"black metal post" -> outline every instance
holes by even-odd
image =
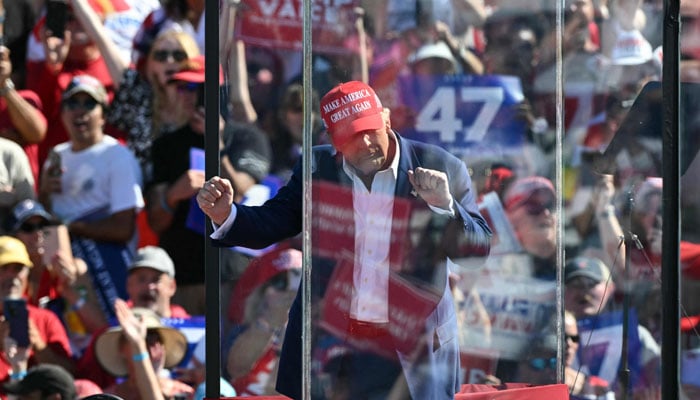
[[[661,392],[664,399],[680,399],[680,286],[679,282],[680,268],[680,140],[680,80],[679,76],[680,44],[680,0],[664,0],[663,67],[662,89],[663,95],[663,168],[662,172],[663,182],[663,220],[661,288],[662,298],[662,344]]]
[[[204,86],[205,96],[205,175],[207,179],[219,174],[219,35],[219,0],[205,0],[205,82]],[[221,344],[220,319],[220,249],[209,245],[210,241],[209,237],[213,230],[210,220],[207,216],[205,223],[206,228],[205,247],[205,262],[206,311],[205,315],[206,375],[206,398],[220,398]]]

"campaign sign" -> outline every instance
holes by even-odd
[[[186,221],[186,227],[202,235],[205,233],[205,216],[199,207],[196,200],[196,196],[193,196],[190,200],[190,205]],[[190,169],[204,171],[205,169],[205,152],[202,148],[190,148]]]
[[[313,202],[314,206],[312,222],[314,255],[327,258],[334,259],[343,251],[354,252],[355,236],[355,222],[352,187],[326,182],[313,182]],[[391,251],[392,268],[402,264],[404,256],[409,254],[413,243],[407,240],[408,230],[420,229],[419,223],[421,214],[416,206],[412,211],[412,205],[410,201],[404,198],[396,197],[388,199],[384,196],[376,195],[375,202],[391,200],[393,211],[391,223],[391,233],[387,239],[378,229],[367,229],[366,234],[371,235],[377,235],[376,241],[388,241]],[[376,209],[371,212],[385,213],[384,209]]]
[[[235,25],[235,36],[247,43],[267,47],[300,51],[302,47],[303,9],[301,0],[242,0],[243,6]],[[344,40],[356,33],[354,8],[360,5],[359,0],[313,0],[311,14],[313,42],[314,51],[321,53],[345,53],[348,49],[343,46]]]
[[[353,296],[357,296],[353,281],[353,258],[350,256],[338,262],[329,281],[329,285],[325,293],[323,311],[320,326],[336,337],[362,351],[369,351],[385,357],[391,358],[395,356],[395,350],[399,350],[405,354],[412,354],[420,343],[421,336],[425,331],[425,322],[440,300],[440,296],[433,292],[419,288],[405,280],[398,274],[391,272],[388,285],[389,321],[384,329],[389,333],[385,335],[367,336],[357,335],[352,331],[350,316],[350,306],[353,300]]]
[[[460,346],[473,352],[497,351],[499,358],[510,360],[520,360],[532,346],[533,339],[541,334],[555,314],[555,283],[530,277],[525,274],[507,274],[487,267],[474,285],[478,292],[478,299],[468,295],[463,303],[458,305],[458,313],[463,318],[460,336]],[[518,257],[517,263],[527,263],[526,259]],[[497,260],[504,260],[504,257],[496,257]]]
[[[162,318],[161,321],[164,325],[178,330],[186,337],[188,345],[188,349],[185,356],[178,366],[181,367],[186,367],[189,363],[192,357],[196,357],[199,362],[203,363],[206,362],[204,345],[205,337],[205,316],[193,316],[188,318]]]
[[[414,126],[401,129],[404,136],[443,147],[454,154],[465,154],[469,148],[518,147],[523,144],[526,130],[525,121],[518,116],[517,107],[524,99],[519,78],[511,76],[487,75],[441,75],[429,76],[407,75],[399,78],[400,101],[413,115]]]
[[[577,368],[581,367],[581,371],[587,374],[598,376],[612,384],[618,381],[618,374],[621,363],[622,341],[622,329],[623,315],[621,310],[602,314],[578,320],[578,324],[580,340],[579,349],[573,367]],[[639,379],[641,371],[639,355],[640,355],[641,345],[638,332],[638,323],[635,311],[630,309],[629,316],[628,347],[628,361],[631,374],[631,384],[633,388]]]

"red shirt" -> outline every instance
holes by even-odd
[[[38,144],[26,144],[22,146],[27,155],[35,182],[38,182],[39,163],[38,152]],[[15,130],[14,126],[12,122],[7,108],[7,104],[5,98],[0,98],[0,136],[4,136],[1,132],[8,130]],[[18,94],[31,105],[42,113],[40,117],[46,122],[46,118],[43,116],[42,104],[41,100],[35,92],[27,90],[19,90]]]

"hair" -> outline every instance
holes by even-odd
[[[173,29],[169,29],[160,32],[151,45],[143,73],[147,73],[146,69],[152,55],[154,49],[158,43],[167,40],[174,40],[179,44],[187,55],[188,60],[200,55],[199,48],[194,38],[189,34],[185,32]],[[153,104],[152,130],[154,139],[159,134],[162,126],[158,112],[165,100],[165,93],[163,88],[157,87],[149,75],[145,77],[151,82],[151,86],[153,90]],[[187,65],[187,59],[181,63],[181,69]]]
[[[176,19],[181,18],[185,18],[189,7],[186,0],[161,0],[161,4],[167,15]]]

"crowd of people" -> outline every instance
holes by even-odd
[[[573,398],[612,399],[624,392],[645,399],[660,398],[662,180],[660,124],[647,117],[661,114],[662,0],[565,0],[561,21],[552,2],[504,0],[355,0],[325,5],[315,17],[312,98],[306,103],[299,38],[289,32],[291,8],[270,9],[252,0],[226,1],[220,5],[220,47],[220,70],[219,145],[220,177],[205,180],[204,0],[0,0],[0,272],[1,322],[0,395],[55,394],[72,399],[101,393],[127,399],[202,398],[206,367],[203,339],[181,325],[205,314],[205,245],[221,246],[222,395],[300,394],[301,314],[302,146],[314,145],[314,195],[312,303],[313,327],[312,396],[320,400],[352,398],[439,398],[459,392],[461,383],[508,382],[555,383],[557,361],[565,364],[565,381]],[[700,301],[692,294],[700,279],[699,237],[694,222],[700,207],[694,194],[697,142],[690,134],[683,166],[683,317],[700,314]],[[700,8],[691,1],[681,1],[681,80],[694,83],[700,78]],[[696,318],[684,319],[684,351],[698,348]],[[64,32],[53,32],[55,3],[64,8]],[[556,315],[557,280],[563,284],[565,315]],[[686,111],[684,128],[691,133],[698,122]],[[215,226],[213,238],[205,238],[205,214]],[[630,312],[633,330],[622,333],[622,317]],[[700,382],[686,378],[684,388],[690,395]],[[627,333],[629,354],[621,354],[621,334]],[[311,104],[311,127],[305,126],[305,105]],[[411,299],[403,305],[391,298],[399,293]],[[557,360],[558,343],[564,343],[564,360]],[[562,185],[557,181],[559,161],[563,161]],[[696,98],[689,84],[684,99]],[[556,97],[560,77],[564,98]],[[349,208],[349,217],[331,211]],[[303,142],[307,128],[313,143]]]

